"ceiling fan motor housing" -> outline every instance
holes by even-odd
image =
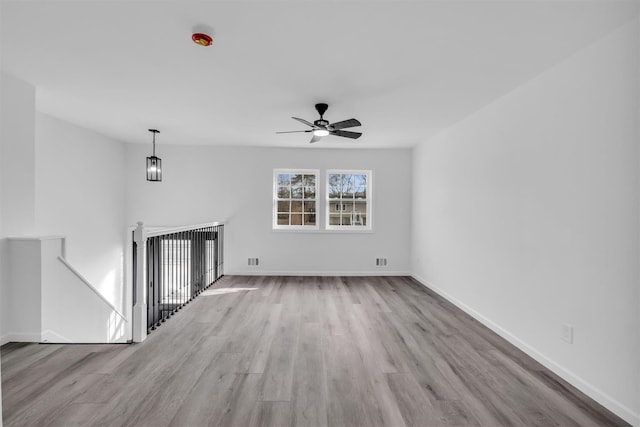
[[[328,108],[328,104],[324,103],[319,103],[315,105],[315,107],[318,113],[319,113],[321,117],[321,119]]]
[[[326,128],[329,124],[329,122],[323,119],[319,119],[319,120],[314,121],[314,125],[321,127],[325,127]]]

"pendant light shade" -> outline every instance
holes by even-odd
[[[146,158],[146,177],[147,181],[162,181],[162,160],[155,155],[155,135],[160,131],[153,129],[148,130],[153,133],[153,155]]]

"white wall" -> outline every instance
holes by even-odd
[[[640,414],[639,271],[639,245],[638,82],[638,20],[633,22],[548,70],[511,93],[479,111],[414,150],[413,171],[414,185],[412,267],[415,276],[470,312],[630,422],[640,425]],[[576,339],[572,345],[561,341],[561,324],[573,325]]]
[[[10,332],[9,315],[10,311],[9,300],[9,267],[6,237],[33,233],[35,216],[35,188],[34,173],[35,167],[34,156],[35,146],[34,133],[35,111],[35,89],[23,81],[2,73],[0,77],[0,115],[1,119],[0,134],[0,275],[0,344],[5,341],[5,336]]]
[[[101,293],[74,269],[61,260],[64,238],[43,238],[38,242],[40,251],[37,262],[41,270],[41,278],[37,284],[40,290],[41,301],[38,305],[38,315],[41,319],[41,339],[45,342],[70,343],[113,343],[126,341],[127,330],[131,331],[131,325],[117,309],[103,299]]]
[[[79,127],[38,112],[36,120],[36,232],[40,235],[63,235],[66,241],[66,259],[118,309],[123,310],[130,296],[124,293],[124,278],[125,205],[125,155],[124,144],[83,128]]]
[[[42,271],[40,262],[41,256],[41,239],[29,237],[25,238],[8,238],[8,262],[10,266],[8,275],[10,286],[6,294],[9,302],[7,328],[10,341],[19,342],[39,342],[41,338],[41,319]]]
[[[18,235],[33,232],[34,220],[35,186],[33,174],[35,168],[33,155],[34,149],[35,91],[33,87],[22,81],[0,72],[0,268],[0,344],[4,343],[9,327],[9,284],[8,244],[6,239],[7,235]]]
[[[3,231],[6,235],[23,235],[33,233],[34,229],[35,201],[35,165],[34,161],[35,145],[34,131],[35,111],[35,91],[33,87],[22,81],[7,75],[2,74],[2,112],[3,116],[2,127],[2,192],[3,200],[2,209]]]
[[[317,148],[277,149],[157,145],[157,155],[163,159],[163,182],[149,182],[145,180],[145,157],[151,154],[151,146],[130,144],[127,148],[127,222],[133,226],[137,220],[152,226],[174,226],[216,221],[225,221],[225,274],[271,273],[300,274],[405,273],[409,271],[410,197],[410,150],[326,150]],[[330,168],[373,169],[373,233],[285,232],[272,230],[272,181],[274,168],[293,168],[320,169],[322,173]],[[388,257],[388,267],[380,268],[375,266],[375,257]],[[260,267],[247,267],[247,257],[260,257]]]

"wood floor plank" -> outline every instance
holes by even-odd
[[[253,426],[394,426],[456,427],[545,426],[570,427],[625,426],[629,425],[438,295],[408,277],[335,277],[229,276],[222,279],[154,330],[143,343],[128,345],[47,345],[12,343],[1,347],[4,427],[25,426]]]
[[[445,426],[445,421],[439,417],[435,407],[424,393],[420,386],[412,375],[404,373],[398,373],[394,374],[387,374],[386,378],[395,400],[396,401],[405,424],[408,427],[418,427],[427,425],[434,427]]]
[[[10,414],[6,419],[7,425],[30,426],[36,426],[45,425],[53,422],[61,411],[80,394],[96,381],[96,375],[88,375],[70,376],[62,378],[51,387],[51,392],[45,394],[34,400],[32,404],[28,406],[24,406],[21,410]]]
[[[323,317],[321,300],[323,295],[318,277],[309,277],[306,281],[301,283],[302,293],[301,309],[302,319],[301,318],[302,323],[320,323]]]
[[[218,427],[237,426],[245,426],[251,424],[253,415],[253,409],[259,397],[262,374],[236,374],[234,381],[230,387],[231,391],[223,415],[217,423]]]
[[[238,373],[263,373],[269,357],[271,346],[277,331],[282,311],[282,304],[264,304],[268,309],[268,314],[262,320],[263,325],[259,332],[259,336],[252,342],[248,343],[242,356],[238,366]]]
[[[460,396],[455,388],[453,388],[447,378],[437,369],[436,362],[433,357],[434,349],[423,345],[410,333],[410,327],[416,323],[407,323],[393,313],[385,313],[384,316],[387,320],[394,333],[395,342],[404,353],[408,363],[410,371],[429,397],[431,401],[444,400],[459,400]]]
[[[284,307],[279,320],[279,325],[273,340],[265,369],[262,377],[261,400],[266,401],[290,401],[292,392],[294,368],[294,361],[296,360],[301,317],[299,312],[285,310]]]
[[[183,359],[175,363],[172,370],[167,371],[165,378],[158,378],[157,385],[149,397],[140,403],[127,417],[126,425],[133,426],[139,426],[146,425],[153,426],[161,424],[165,420],[172,419],[180,408],[187,394],[201,377],[204,371],[210,364],[209,354],[218,352],[225,345],[225,338],[211,335],[204,337]]]
[[[517,378],[520,384],[522,391],[533,397],[536,402],[544,408],[544,413],[551,414],[557,419],[560,425],[569,427],[573,426],[592,427],[606,425],[615,426],[619,420],[613,419],[604,414],[588,410],[584,410],[577,405],[572,405],[568,402],[573,399],[573,395],[564,395],[551,388],[533,372],[529,372],[515,361],[497,350],[493,350],[489,352],[489,356],[498,367],[499,370],[508,372],[508,375]]]
[[[292,417],[291,402],[263,402],[261,401],[256,403],[251,421],[247,426],[250,427],[297,427],[297,425],[293,424]]]
[[[358,384],[358,377],[354,371],[357,358],[352,344],[347,337],[340,335],[324,336],[323,347],[323,353],[326,376],[327,416],[328,424],[332,426],[358,426],[373,425],[369,417],[366,403],[362,398],[362,384]]]
[[[345,335],[347,326],[343,324],[343,320],[339,314],[339,310],[342,304],[337,297],[331,295],[331,290],[327,290],[327,296],[322,300],[324,316],[322,323],[328,335]]]
[[[327,426],[325,370],[322,354],[322,335],[323,331],[321,325],[317,323],[302,323],[301,328],[293,380],[292,409],[293,425],[303,427],[320,427]]]
[[[196,383],[185,397],[180,407],[172,419],[165,420],[166,424],[174,426],[203,426],[216,425],[223,417],[233,391],[233,385],[237,376],[235,372],[238,361],[238,353],[216,353],[212,359],[210,364],[204,371]]]
[[[48,424],[40,424],[49,427],[81,427],[95,425],[95,419],[97,411],[103,407],[103,404],[93,403],[71,403],[63,408]]]
[[[2,347],[2,364],[7,368],[7,374],[3,374],[3,380],[8,381],[15,375],[21,376],[33,366],[40,365],[41,361],[63,348],[64,346],[56,344],[31,345],[28,343],[10,343]]]

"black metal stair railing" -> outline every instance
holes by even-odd
[[[155,329],[197,296],[223,276],[223,257],[224,225],[220,224],[157,235],[152,235],[147,238],[146,245],[147,319],[147,334]]]

